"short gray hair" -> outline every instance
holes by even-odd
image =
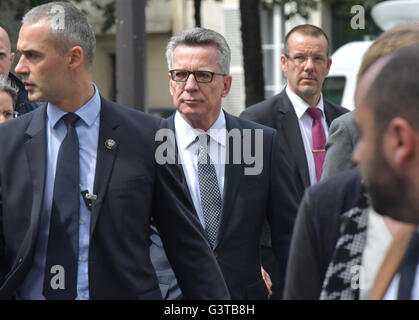
[[[225,38],[220,34],[212,30],[203,28],[197,27],[185,30],[176,35],[171,37],[166,48],[166,57],[169,70],[171,69],[171,66],[173,54],[174,51],[178,45],[195,46],[213,46],[217,47],[218,51],[218,61],[221,71],[225,74],[229,74],[230,68],[231,55],[231,51],[229,46]]]
[[[54,43],[57,50],[60,54],[64,54],[73,46],[77,45],[83,48],[83,49],[88,65],[92,65],[96,46],[96,42],[95,35],[91,26],[82,12],[72,4],[67,2],[51,2],[35,7],[25,14],[22,20],[22,24],[33,24],[43,20],[47,20],[51,33],[51,39]]]
[[[19,89],[14,85],[13,85],[11,81],[7,79],[0,75],[0,92],[5,92],[10,95],[11,98],[13,103],[13,106],[15,106],[17,100],[17,96]]]

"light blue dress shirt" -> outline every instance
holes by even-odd
[[[59,148],[67,132],[66,127],[61,118],[66,113],[49,102],[47,108],[46,130],[47,154],[46,175],[44,196],[39,230],[32,267],[31,268],[21,287],[17,290],[17,299],[45,299],[42,293],[48,241],[49,230],[56,166]],[[100,112],[101,107],[100,102],[100,95],[95,85],[95,91],[94,96],[84,105],[75,112],[81,118],[76,125],[76,130],[79,138],[80,156],[80,191],[87,190],[92,194],[94,182],[99,132]],[[89,242],[90,214],[81,195],[80,196],[79,241],[79,255],[77,281],[77,295],[76,299],[89,299],[88,268],[88,256]]]

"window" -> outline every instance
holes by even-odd
[[[326,78],[325,79],[323,85],[323,98],[328,100],[338,105],[341,105],[346,81],[346,77],[342,76],[330,76]]]
[[[281,91],[284,85],[284,79],[281,67],[280,57],[283,46],[282,40],[283,36],[282,34],[284,26],[282,17],[281,6],[277,5],[273,5],[268,7],[261,7],[260,11],[261,31],[262,46],[264,70],[265,90],[265,99],[273,96]]]

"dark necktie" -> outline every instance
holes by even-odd
[[[315,108],[309,107],[307,110],[308,115],[313,119],[312,128],[312,137],[313,149],[312,151],[315,163],[317,181],[320,181],[322,173],[322,169],[326,153],[325,149],[326,139],[324,128],[321,121],[322,112],[319,108]]]
[[[416,232],[412,237],[402,261],[400,268],[400,279],[397,300],[410,300],[411,298],[412,289],[414,284],[417,267],[419,259],[419,233]]]
[[[198,176],[201,200],[201,204],[205,221],[205,229],[211,248],[214,248],[217,236],[220,217],[222,206],[222,201],[219,187],[214,166],[207,152],[207,147],[210,137],[207,135],[203,135],[197,141],[199,150],[198,153]]]
[[[74,299],[77,294],[77,272],[78,242],[80,181],[79,164],[79,145],[77,133],[75,129],[75,123],[80,119],[75,113],[68,113],[61,118],[65,122],[67,129],[67,133],[59,149],[55,177],[48,244],[43,293],[47,299]]]

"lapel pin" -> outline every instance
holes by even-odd
[[[105,144],[106,148],[110,150],[114,150],[117,146],[117,144],[115,140],[111,139],[107,139],[105,142]]]

